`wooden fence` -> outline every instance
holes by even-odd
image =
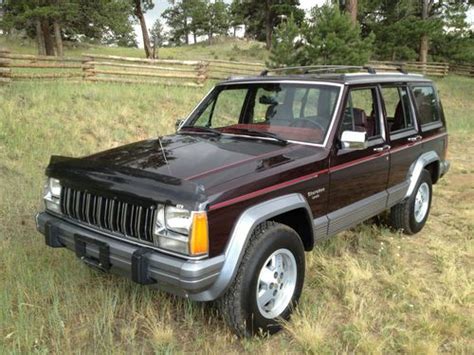
[[[94,54],[84,54],[80,57],[53,57],[12,53],[5,49],[0,48],[0,84],[18,80],[53,79],[63,79],[76,81],[99,82],[141,83],[165,85],[176,85],[192,87],[202,87],[208,79],[219,80],[225,79],[231,76],[247,76],[258,75],[266,66],[262,63],[241,62],[222,60],[185,60],[159,59],[155,60]],[[409,72],[422,73],[429,76],[446,76],[449,72],[474,78],[474,65],[449,65],[449,63],[389,62],[391,61],[370,61],[368,65],[379,71],[393,70],[401,65],[403,69]]]
[[[255,63],[247,62],[242,62],[222,60],[208,60],[209,66],[209,79],[221,80],[227,78],[231,76],[242,76],[257,75],[265,69],[265,64],[256,62]]]
[[[81,57],[54,57],[20,54],[10,53],[7,49],[0,49],[0,83],[6,83],[19,80],[52,79],[62,79],[78,81],[99,82],[111,82],[170,85],[194,87],[201,87],[207,79],[208,62],[199,61],[156,60],[89,54],[85,54]]]
[[[408,72],[421,73],[425,75],[432,76],[444,76],[448,75],[450,67],[449,63],[437,62],[422,63],[420,62],[403,62],[381,61],[369,61],[368,65],[377,70],[381,71],[388,70],[392,70],[398,66],[402,66],[402,68]]]
[[[464,76],[474,77],[474,65],[464,64],[451,64],[450,67],[450,73],[452,73]]]
[[[85,80],[90,81],[125,82],[126,83],[140,83],[187,86],[192,87],[201,87],[207,79],[207,71],[208,63],[201,61],[190,61],[159,59],[145,59],[102,55],[84,54],[82,65]]]

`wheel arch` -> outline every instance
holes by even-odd
[[[419,156],[417,160],[412,164],[409,170],[408,176],[409,186],[405,196],[405,198],[409,197],[413,192],[419,179],[423,169],[427,169],[430,173],[432,179],[433,185],[438,181],[440,169],[440,162],[441,160],[438,154],[434,151],[428,151]]]
[[[305,240],[302,240],[305,250],[310,250],[314,243],[314,232],[312,226],[312,213],[306,199],[299,193],[293,193],[274,198],[252,206],[242,212],[236,223],[235,223],[224,253],[225,259],[224,264],[215,283],[207,290],[200,294],[196,300],[209,301],[219,298],[225,291],[231,283],[235,276],[247,246],[250,237],[257,226],[263,222],[270,220],[281,223],[281,221],[289,221],[290,217],[298,214],[300,221],[305,220],[310,224],[305,231]]]

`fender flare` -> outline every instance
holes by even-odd
[[[441,160],[437,153],[434,151],[430,151],[422,154],[418,158],[411,166],[409,170],[408,176],[409,186],[405,196],[406,199],[411,196],[413,192],[420,177],[422,170],[429,164],[437,161],[440,162]]]
[[[236,275],[250,237],[256,226],[265,221],[283,213],[302,208],[308,213],[309,221],[313,220],[312,213],[307,201],[302,194],[294,193],[274,198],[250,207],[243,212],[235,224],[226,247],[224,254],[225,260],[218,277],[214,284],[208,289],[200,293],[192,296],[194,300],[207,301],[215,300],[223,294],[231,283]],[[311,229],[313,241],[314,237],[313,227]]]

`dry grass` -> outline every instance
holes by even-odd
[[[213,307],[184,300],[134,284],[122,278],[95,272],[78,262],[72,252],[48,249],[34,227],[33,216],[39,208],[44,169],[51,154],[81,155],[172,130],[174,119],[185,116],[206,90],[134,86],[69,84],[65,83],[18,83],[0,90],[0,353],[52,352],[57,353],[90,352],[113,353],[185,352],[198,351],[215,353],[240,352],[259,353],[304,351],[314,353],[354,352],[383,353],[401,352],[418,353],[452,352],[459,353],[474,353],[473,287],[474,273],[473,235],[474,231],[474,165],[472,161],[474,96],[473,80],[452,77],[438,82],[451,130],[450,147],[451,171],[436,187],[431,217],[425,229],[417,236],[408,238],[379,225],[362,225],[320,245],[307,256],[307,276],[300,308],[283,332],[271,338],[240,340],[231,334]]]

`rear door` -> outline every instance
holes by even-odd
[[[390,206],[400,201],[405,195],[408,188],[408,175],[410,167],[417,159],[421,153],[422,149],[421,140],[422,140],[416,120],[415,109],[410,96],[409,88],[403,83],[386,84],[381,87],[384,114],[391,147],[390,152],[390,172],[388,184],[388,205]]]
[[[332,235],[372,216],[384,210],[386,203],[387,192],[386,192],[389,170],[389,146],[386,137],[381,105],[379,88],[375,86],[351,88],[346,96],[344,113],[339,125],[338,134],[339,140],[344,130],[361,131],[366,132],[368,137],[368,148],[361,150],[342,149],[337,143],[332,151],[330,161],[330,176],[329,225],[328,234]]]
[[[420,134],[423,138],[423,152],[433,151],[443,160],[445,159],[448,141],[446,128],[446,124],[438,93],[433,83],[413,83],[411,85],[414,101],[414,105],[416,109],[418,120],[420,127]]]

